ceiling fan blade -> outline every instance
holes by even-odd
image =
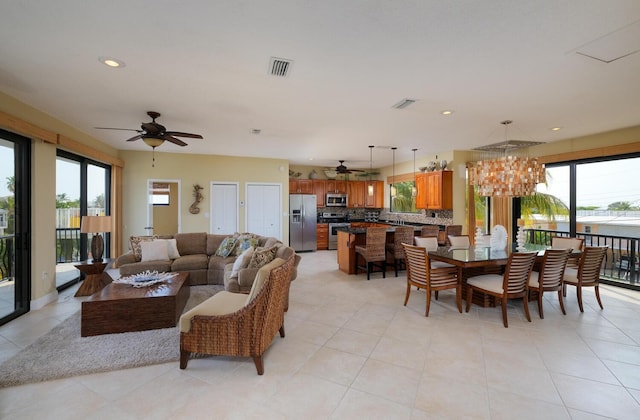
[[[126,140],[127,141],[134,141],[139,139],[142,138],[142,134],[138,134],[140,135],[137,135]]]
[[[200,139],[204,139],[203,138],[201,135],[197,134],[188,133],[172,131],[167,131],[169,132],[164,133],[171,136],[183,137]]]
[[[118,128],[106,127],[94,127],[94,129],[98,129],[113,130],[128,131],[132,131],[141,132],[141,130],[135,129]]]
[[[165,140],[173,143],[180,146],[187,146],[187,143],[179,139],[178,139],[167,133],[166,133],[160,137]]]

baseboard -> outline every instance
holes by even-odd
[[[30,305],[30,310],[38,310],[49,304],[58,300],[58,292],[59,291],[55,290],[50,293],[35,300],[31,300]]]

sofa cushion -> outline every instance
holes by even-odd
[[[156,240],[152,241],[144,241],[140,243],[141,251],[141,262],[153,261],[160,260],[169,260],[168,250],[166,240]]]
[[[233,313],[244,307],[247,301],[245,295],[225,291],[221,291],[180,316],[179,325],[180,331],[185,333],[190,331],[191,323],[191,319],[195,316],[199,315],[204,316],[213,316],[229,314]]]
[[[269,248],[273,246],[278,244],[282,244],[282,242],[277,239],[273,237],[266,237],[268,238],[263,238],[264,242],[260,245],[265,248]]]
[[[202,270],[206,270],[208,267],[208,256],[205,254],[199,254],[195,255],[183,255],[179,258],[175,259],[171,265],[171,271],[183,271]]]
[[[234,262],[237,257],[233,256],[225,257],[219,257],[214,255],[209,258],[208,267],[209,270],[219,270],[224,271],[226,265],[234,263]]]
[[[206,232],[201,232],[197,233],[181,233],[174,235],[177,242],[177,247],[178,251],[181,256],[187,255],[200,254],[206,254],[207,246],[207,236]]]
[[[207,246],[206,251],[207,255],[214,255],[216,251],[224,239],[231,235],[213,234],[208,234],[207,237]]]
[[[269,248],[257,248],[254,252],[247,268],[260,268],[274,260],[277,252],[277,246],[273,246]]]
[[[158,237],[154,235],[152,236],[130,236],[130,247],[137,262],[141,261],[141,257],[142,253],[140,244],[141,242],[152,241]]]
[[[240,269],[247,267],[249,263],[254,252],[254,247],[250,247],[244,251],[236,260],[233,264],[232,269],[230,275],[231,278],[238,277],[238,273]]]
[[[139,262],[135,262],[128,264],[123,265],[119,267],[119,274],[122,276],[126,276],[138,274],[146,271],[169,272],[171,271],[171,260],[155,260],[157,261]]]
[[[226,237],[222,242],[216,251],[214,255],[216,256],[223,257],[228,257],[232,252],[233,251],[236,244],[236,238],[232,237]]]

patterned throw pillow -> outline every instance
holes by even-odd
[[[152,236],[130,236],[130,247],[137,262],[140,262],[142,257],[142,252],[140,243],[143,242],[152,241],[158,238],[156,234]]]
[[[218,256],[224,257],[228,257],[230,255],[234,248],[236,243],[236,239],[232,237],[226,237],[222,242],[216,251],[215,255]]]
[[[252,247],[257,247],[259,244],[259,239],[255,237],[249,236],[244,236],[244,234],[237,238],[236,245],[234,249],[233,254],[239,257],[243,252]]]
[[[249,263],[248,268],[260,268],[274,260],[279,246],[273,246],[269,248],[257,248],[254,252]]]

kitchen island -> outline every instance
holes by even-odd
[[[356,254],[355,249],[356,245],[365,245],[366,241],[366,227],[387,227],[386,243],[393,243],[394,239],[395,228],[402,226],[409,226],[414,228],[415,232],[415,236],[420,236],[421,230],[421,226],[402,225],[393,225],[378,223],[352,223],[351,227],[338,228],[337,253],[337,258],[339,269],[348,274],[357,274],[358,272],[356,261]],[[389,269],[393,269],[393,260],[391,256],[388,262]]]

